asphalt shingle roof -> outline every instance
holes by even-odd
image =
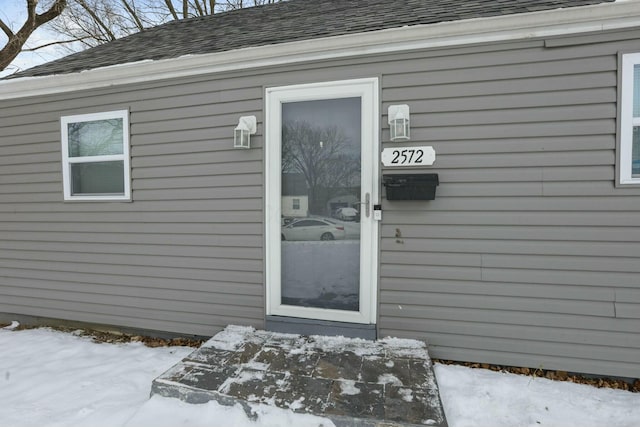
[[[531,12],[590,5],[609,2],[614,0],[290,0],[286,2],[243,9],[202,17],[170,22],[115,41],[86,50],[15,74],[11,77],[38,76],[69,73],[96,68],[145,60],[156,60],[180,57],[184,55],[220,52],[244,48],[400,27]]]

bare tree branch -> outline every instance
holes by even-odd
[[[204,16],[205,14],[203,9],[201,5],[199,0],[193,0],[195,8],[197,9],[199,16]]]
[[[14,34],[12,30],[0,19],[0,27],[10,40],[14,35]]]
[[[134,21],[138,29],[141,31],[145,29],[143,24],[142,23],[135,10],[126,0],[121,0],[123,5],[129,14],[130,16]]]
[[[27,22],[35,22],[36,12],[37,0],[27,0]]]
[[[26,21],[17,33],[13,33],[7,25],[1,21],[0,27],[8,37],[7,43],[0,51],[0,70],[4,70],[17,56],[21,51],[24,45],[33,32],[42,25],[58,17],[63,11],[66,6],[66,0],[55,0],[49,9],[38,15],[36,9],[38,0],[27,0],[27,17]]]
[[[97,14],[95,11],[86,4],[85,0],[76,0],[79,5],[90,15],[93,20],[109,38],[111,40],[116,40],[116,37],[111,30],[105,23]]]
[[[179,18],[177,13],[175,9],[171,0],[164,0],[168,10],[173,18],[174,20],[178,20]]]
[[[57,0],[48,10],[41,14],[35,14],[35,20],[36,26],[38,27],[58,17],[63,11],[66,6],[66,0]],[[37,0],[31,0],[37,4]],[[35,13],[35,6],[33,12]]]
[[[77,38],[73,39],[72,39],[57,41],[52,42],[41,45],[31,48],[23,48],[22,51],[25,52],[34,52],[38,50],[52,46],[59,45],[63,45],[80,41],[80,42],[84,39]]]

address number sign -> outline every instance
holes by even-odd
[[[435,150],[430,146],[422,146],[420,147],[396,147],[383,149],[381,157],[383,165],[388,167],[399,166],[431,166],[435,161]]]

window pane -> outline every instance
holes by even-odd
[[[120,117],[115,119],[91,121],[71,123],[68,124],[68,134],[69,156],[74,157],[90,156],[111,155],[123,154],[123,121]]]
[[[315,218],[302,220],[281,228],[281,303],[285,305],[351,311],[360,311],[360,223],[354,218],[329,220],[338,207],[348,207],[357,212],[354,207],[360,207],[361,185],[361,133],[362,99],[357,97],[282,103],[281,152],[281,200],[299,199],[303,210],[295,215],[309,215]]]
[[[633,127],[632,155],[632,177],[640,177],[640,126]]]
[[[71,169],[72,187],[71,191],[73,195],[84,194],[124,194],[124,161],[115,161],[113,162],[79,163],[71,164]]]
[[[640,64],[636,64],[634,67],[633,88],[633,117],[640,117]]]

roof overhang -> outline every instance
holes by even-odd
[[[190,55],[170,59],[142,61],[94,69],[75,73],[11,79],[0,81],[0,100],[4,100],[52,94],[158,80],[311,61],[431,48],[577,34],[640,27],[640,0],[619,0],[614,3],[485,18],[473,19],[412,26],[248,48],[200,55]]]

